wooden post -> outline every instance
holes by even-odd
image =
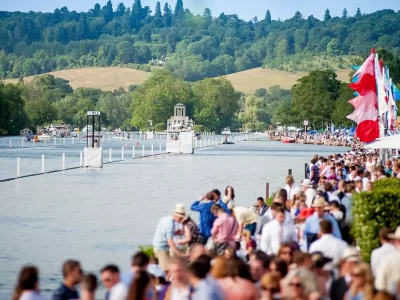
[[[288,169],[288,175],[291,176],[292,174],[292,169]]]
[[[307,178],[308,172],[307,174],[307,170],[308,164],[306,163],[305,162],[304,171],[305,172],[304,175],[305,173],[304,178]]]
[[[269,183],[266,183],[266,197],[265,201],[267,201],[269,197]]]

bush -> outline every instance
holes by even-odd
[[[140,251],[145,253],[149,258],[154,257],[153,245],[152,247],[152,245],[146,245],[142,246],[139,246],[139,249]]]
[[[374,190],[381,190],[396,189],[400,189],[400,179],[395,178],[393,177],[394,178],[389,178],[378,180],[374,182]]]
[[[163,132],[166,128],[166,124],[164,123],[157,123],[154,128],[156,132]]]
[[[353,218],[352,234],[361,249],[361,254],[363,259],[368,262],[369,261],[372,250],[379,247],[378,231],[384,226],[395,229],[399,224],[400,216],[400,194],[399,183],[396,184],[396,188],[389,188],[389,186],[395,184],[394,179],[378,180],[373,191],[360,193],[354,196],[352,212]]]

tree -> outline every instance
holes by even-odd
[[[380,49],[377,49],[377,53],[380,59],[382,59],[384,64],[388,66],[390,72],[390,76],[392,79],[392,81],[396,84],[400,83],[400,57],[395,55],[394,53],[388,50],[382,48],[378,48]]]
[[[344,19],[348,17],[348,12],[346,8],[344,8],[342,14],[342,18]]]
[[[117,8],[115,13],[116,17],[122,17],[124,14],[126,10],[126,5],[125,7],[124,2],[123,4],[122,2],[118,4]]]
[[[21,92],[20,88],[16,85],[10,84],[5,84],[0,81],[0,134],[6,134],[15,135],[19,134],[20,130],[27,126],[28,121],[24,108],[24,103],[21,97]]]
[[[267,10],[266,13],[265,17],[265,21],[267,25],[271,24],[272,20],[270,10]]]
[[[327,47],[326,52],[330,55],[338,55],[340,54],[340,50],[339,43],[337,39],[333,38],[327,45]]]
[[[346,118],[349,115],[354,111],[353,107],[348,101],[354,98],[354,93],[352,89],[351,90],[347,83],[341,83],[340,86],[339,96],[336,100],[334,104],[334,108],[332,114],[332,122],[335,124],[341,124],[346,126],[350,126],[353,122]]]
[[[337,76],[335,72],[331,70],[317,70],[309,72],[309,75],[305,76],[298,80],[298,82],[292,89],[292,106],[291,113],[293,117],[293,121],[297,122],[297,124],[301,124],[302,121],[307,119],[312,123],[319,124],[324,121],[330,123],[335,99],[337,99],[340,91],[340,82],[336,78]]]
[[[113,19],[114,15],[113,8],[111,0],[108,0],[107,4],[103,7],[101,13],[104,19],[105,23],[107,23],[111,21]]]
[[[206,24],[209,24],[207,25],[211,24],[212,20],[212,13],[210,9],[209,8],[205,8],[203,13],[203,17],[206,21]]]
[[[109,125],[113,128],[118,128],[128,120],[130,120],[132,114],[131,99],[131,95],[126,93],[120,95],[116,95],[110,92],[108,92],[101,95],[98,102],[98,107],[100,111],[104,114]]]
[[[171,8],[168,3],[169,2],[166,2],[163,9],[163,18],[164,26],[167,27],[171,27],[172,25],[172,12]]]
[[[297,11],[296,12],[293,18],[296,19],[303,19],[303,14],[302,16],[301,12]]]
[[[176,7],[175,5],[174,18],[174,22],[176,23],[183,19],[185,15],[184,7],[183,5],[183,1],[181,0],[177,0]]]
[[[190,104],[192,100],[192,92],[188,84],[182,80],[177,78],[170,72],[163,70],[155,70],[150,78],[144,83],[136,88],[132,94],[132,110],[131,125],[146,130],[148,126],[148,120],[152,120],[154,124],[163,123],[172,115],[174,105],[178,103]]]
[[[331,18],[331,17],[329,9],[326,9],[324,16],[324,22],[326,22],[332,19]]]
[[[230,127],[233,123],[234,117],[239,108],[240,94],[235,91],[229,81],[225,78],[219,78],[217,79],[204,79],[193,84],[193,92],[195,96],[195,112],[194,117],[195,121],[204,126],[208,130],[214,130],[219,131],[225,127]]]
[[[161,10],[161,5],[159,1],[157,1],[155,9],[154,19],[156,26],[161,26],[163,19],[163,18]]]
[[[355,16],[358,17],[362,16],[361,15],[361,9],[359,8],[357,8]]]

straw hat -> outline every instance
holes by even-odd
[[[184,217],[186,216],[185,211],[185,207],[183,203],[179,203],[175,205],[175,208],[173,212],[174,216],[183,218]]]
[[[329,205],[326,202],[324,197],[319,197],[315,199],[312,205],[312,207],[318,208],[319,207],[325,207]]]
[[[400,240],[400,226],[398,226],[394,234],[388,234],[388,236],[390,239],[399,240]]]
[[[304,179],[301,184],[301,186],[310,187],[308,188],[313,188],[313,187],[312,183],[310,179]]]
[[[352,262],[359,262],[361,261],[358,250],[354,247],[348,247],[344,250],[341,261]]]

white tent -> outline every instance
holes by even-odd
[[[376,141],[366,145],[365,148],[368,149],[396,149],[400,148],[400,134],[396,135],[390,136],[389,137],[385,137],[381,138]]]

